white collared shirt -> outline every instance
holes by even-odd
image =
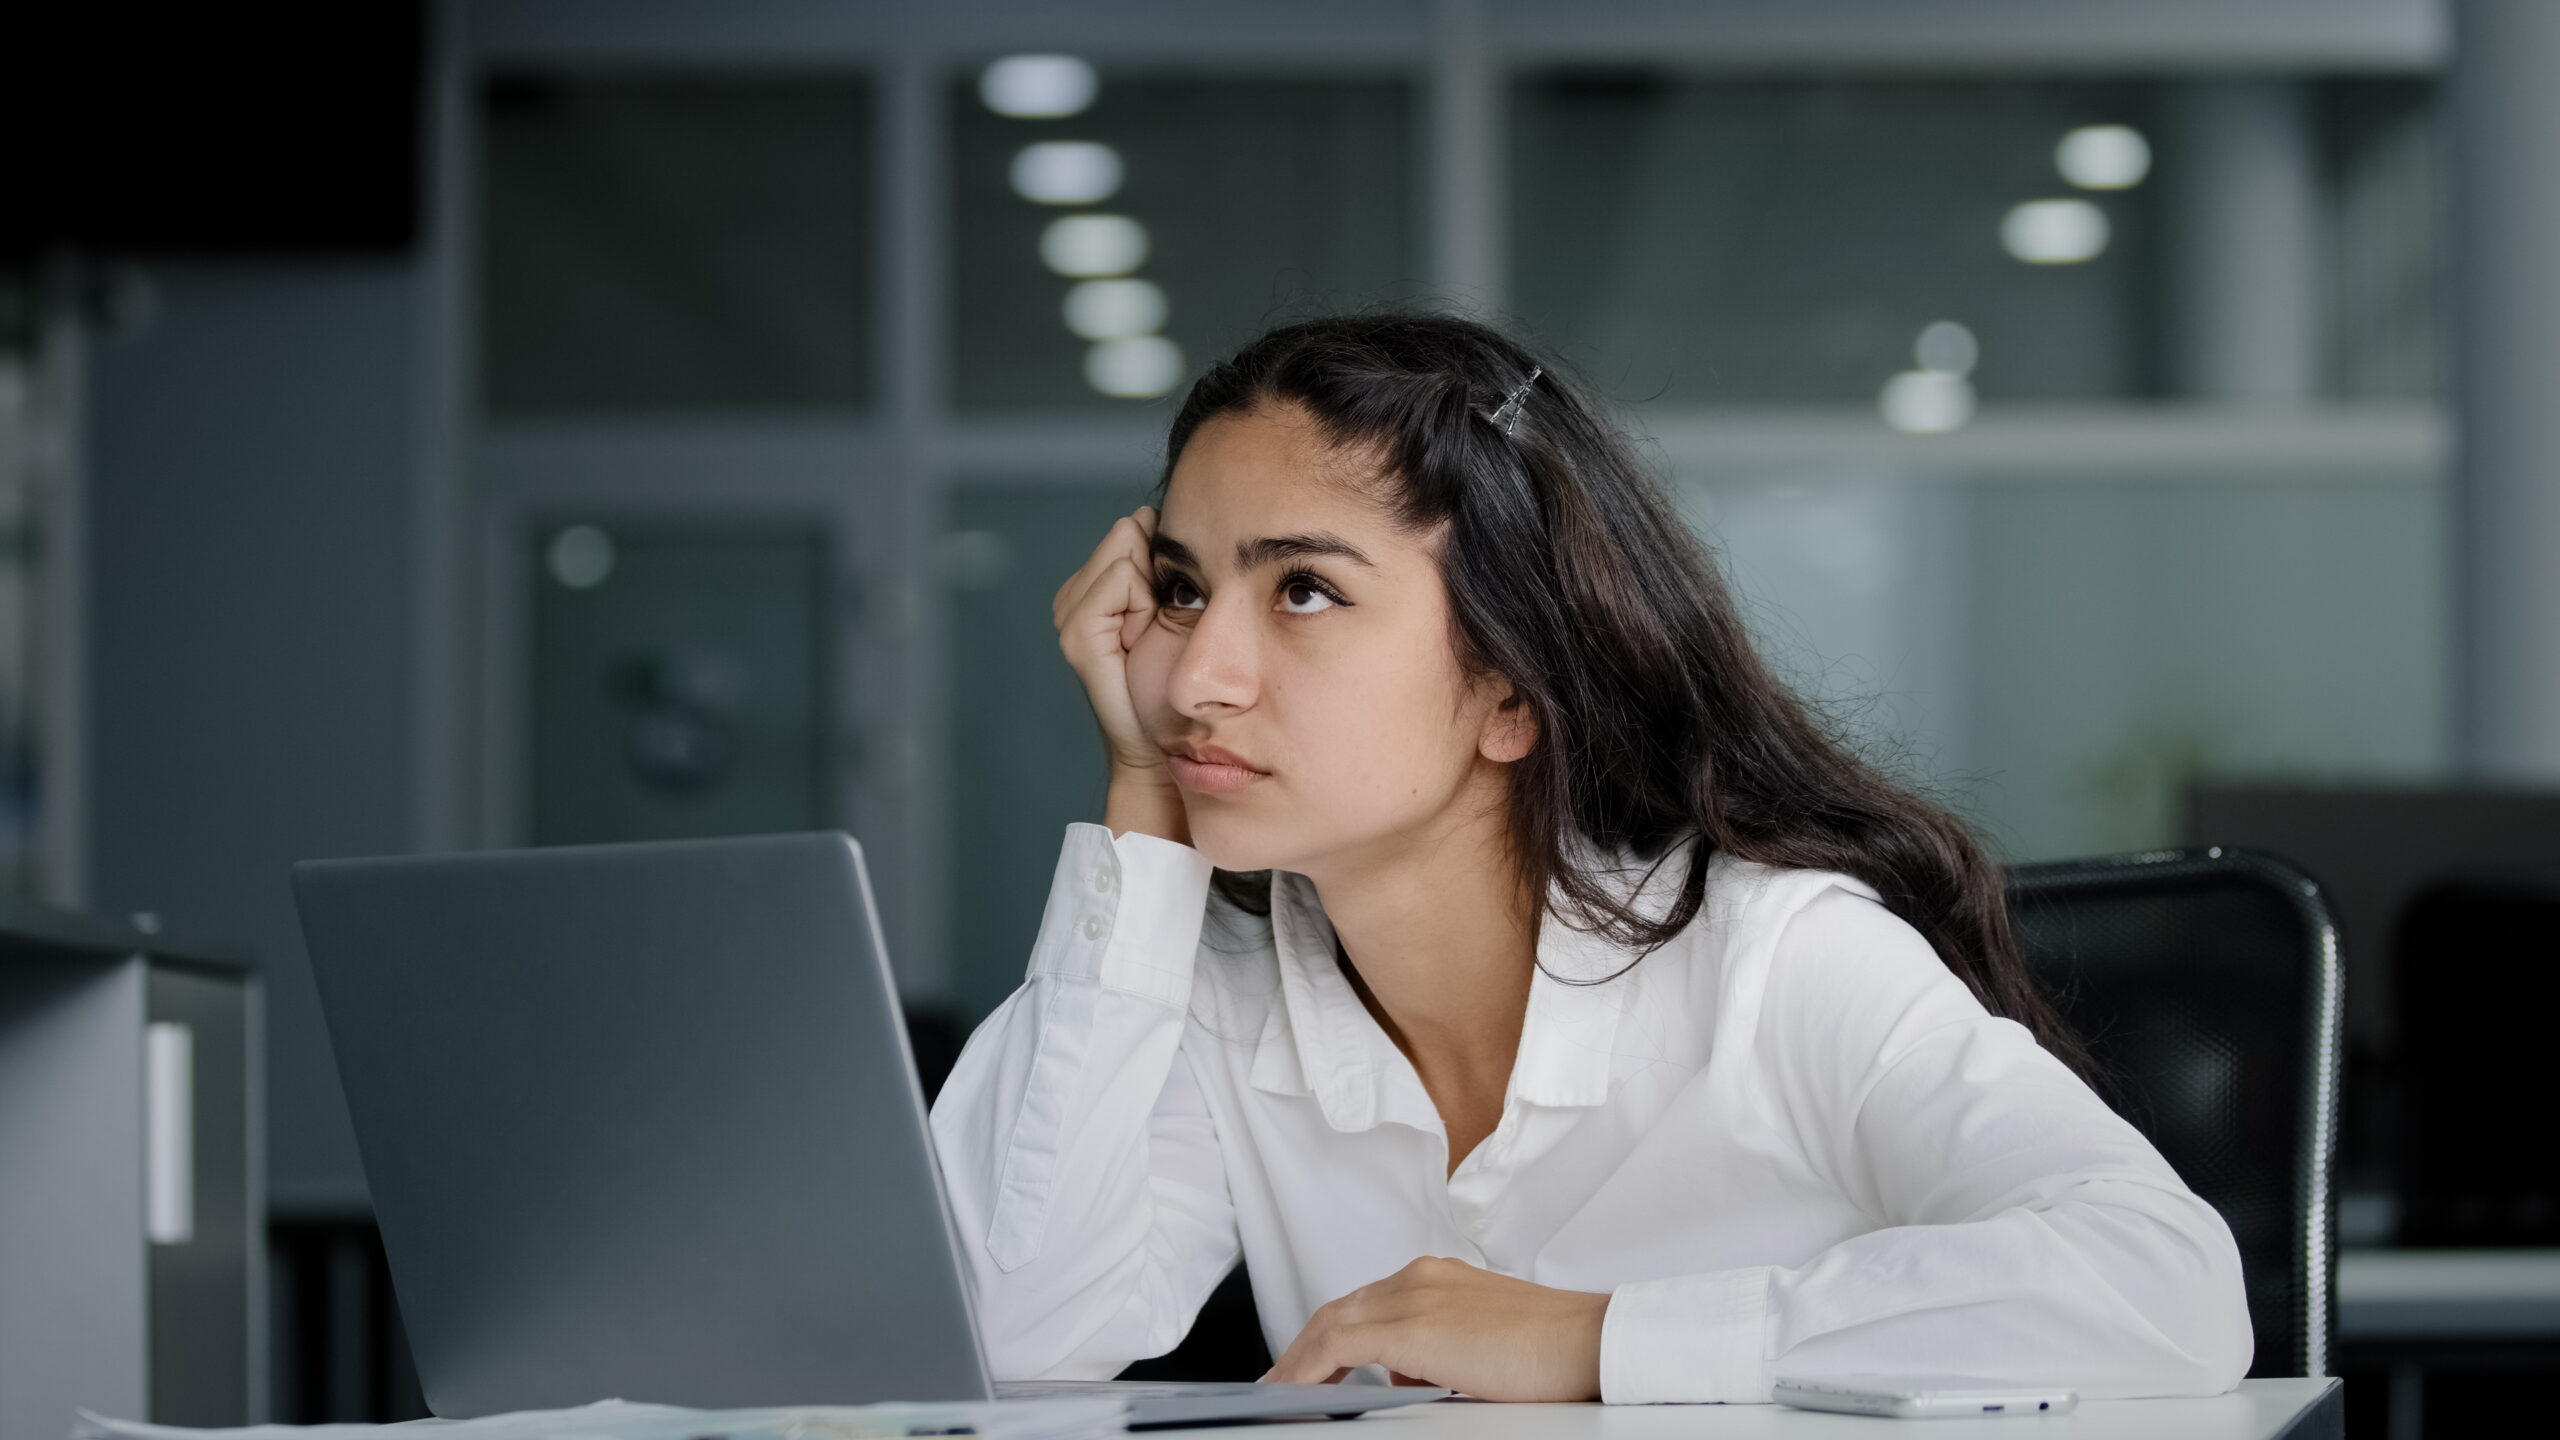
[[[974,1033],[932,1115],[992,1370],[1000,1378],[1101,1378],[1174,1346],[1239,1253],[1249,1265],[1265,1338],[1277,1356],[1318,1306],[1428,1256],[1445,1256],[1552,1287],[1611,1293],[1601,1346],[1603,1397],[1611,1402],[1768,1401],[1775,1375],[1958,1374],[2067,1385],[2090,1397],[2221,1393],[2242,1378],[2254,1348],[2230,1230],[2137,1133],[2014,1022],[1990,1016],[1919,935],[1850,877],[1712,859],[1704,911],[1675,941],[1603,984],[1576,985],[1626,968],[1628,953],[1549,918],[1500,1123],[1450,1174],[1443,1123],[1412,1066],[1368,1013],[1335,963],[1332,932],[1309,881],[1276,874],[1267,922],[1209,899],[1210,863],[1189,846],[1071,825],[1024,985]]]

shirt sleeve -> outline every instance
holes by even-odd
[[[1755,1068],[1781,1124],[1879,1224],[1792,1267],[1757,1267],[1629,1284],[1615,1290],[1603,1328],[1603,1393],[1610,1402],[1767,1401],[1777,1375],[1947,1374],[2072,1387],[2089,1398],[2221,1394],[2251,1365],[2253,1344],[2237,1247],[2221,1215],[2191,1192],[2149,1143],[2018,1024],[1989,1015],[1912,928],[1869,899],[1835,888],[1809,903],[1780,936],[1764,1002]]]
[[[1024,984],[975,1031],[936,1102],[931,1123],[975,1290],[977,1314],[993,1378],[1110,1378],[1130,1361],[1173,1349],[1238,1253],[1234,1214],[1209,1108],[1180,1048],[1212,867],[1196,849],[1082,823],[1069,827]]]

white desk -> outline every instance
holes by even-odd
[[[1378,1432],[1372,1440],[1656,1440],[1678,1437],[1749,1440],[1995,1440],[2151,1440],[2165,1435],[2191,1440],[2333,1440],[2344,1435],[2342,1382],[2325,1378],[2245,1380],[2236,1392],[2213,1398],[2085,1402],[2068,1416],[1902,1421],[1805,1411],[1775,1405],[1691,1406],[1516,1405],[1451,1401],[1376,1412],[1350,1424],[1398,1429]],[[1315,1436],[1357,1436],[1362,1432],[1329,1427],[1299,1433]]]

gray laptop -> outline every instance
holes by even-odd
[[[714,1408],[1126,1392],[1132,1426],[1160,1427],[1283,1415],[1348,1414],[1447,1394],[1406,1387],[989,1383],[966,1278],[859,848],[848,835],[831,833],[300,864],[294,893],[402,1314],[428,1406],[443,1417],[569,1406],[609,1397]]]

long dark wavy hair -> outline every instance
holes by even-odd
[[[2088,1054],[2034,984],[2012,932],[2002,875],[1966,823],[1868,765],[1774,675],[1755,650],[1716,566],[1602,411],[1548,361],[1483,324],[1431,314],[1375,314],[1314,320],[1269,331],[1194,384],[1169,431],[1165,480],[1190,439],[1209,419],[1268,406],[1296,407],[1334,444],[1381,461],[1383,498],[1400,524],[1418,532],[1446,527],[1440,559],[1460,661],[1473,673],[1501,676],[1536,716],[1537,742],[1510,772],[1510,833],[1523,882],[1563,920],[1644,955],[1674,938],[1699,914],[1713,852],[1770,865],[1842,872],[1870,885],[1992,1012],[2022,1022],[2048,1050],[2085,1073]],[[1677,898],[1640,908],[1602,866],[1624,852],[1658,863],[1684,845],[1695,847]],[[1267,908],[1269,888],[1224,876],[1220,893],[1249,909]]]

